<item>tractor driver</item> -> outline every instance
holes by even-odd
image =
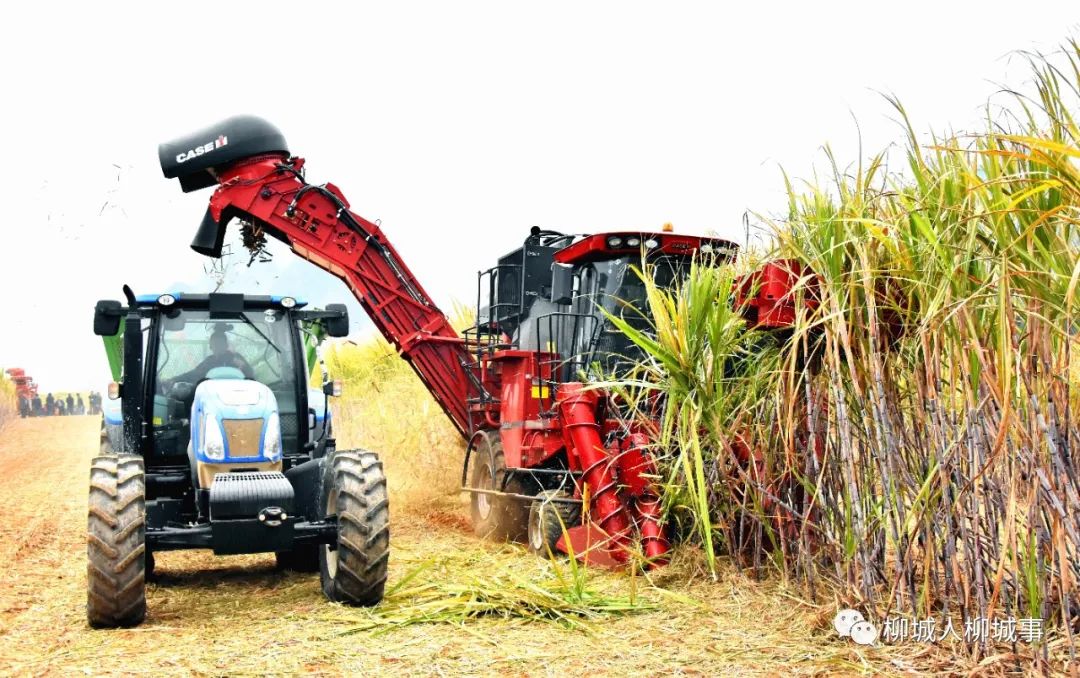
[[[228,338],[223,329],[215,328],[209,340],[210,354],[195,368],[168,381],[168,383],[186,382],[196,384],[205,378],[210,370],[219,367],[234,367],[241,371],[246,379],[254,379],[254,372],[246,360],[239,354],[229,349]]]

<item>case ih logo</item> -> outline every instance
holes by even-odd
[[[200,156],[227,145],[228,141],[226,135],[220,135],[217,139],[213,141],[194,148],[186,152],[178,154],[176,158],[177,163],[182,163]]]

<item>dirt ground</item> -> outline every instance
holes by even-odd
[[[595,621],[587,628],[570,629],[535,620],[487,618],[461,623],[427,623],[362,630],[373,614],[329,604],[321,596],[316,575],[276,572],[272,555],[220,557],[199,550],[159,554],[161,581],[148,587],[148,620],[137,629],[91,630],[84,619],[86,492],[89,461],[96,451],[97,419],[83,417],[18,420],[0,432],[0,614],[0,675],[50,675],[132,673],[227,675],[267,674],[576,675],[646,675],[909,674],[917,670],[955,671],[962,668],[925,650],[899,653],[889,648],[862,649],[836,637],[830,626],[834,606],[813,606],[774,585],[759,583],[729,571],[715,584],[684,565],[657,581],[696,602],[692,605],[665,596],[645,595],[656,604],[650,612]],[[442,511],[392,513],[391,584],[423,563],[434,563],[423,576],[448,581],[493,567],[524,574],[550,566],[515,546],[480,542],[469,533],[463,510],[453,505]],[[625,592],[630,583],[623,575],[595,574],[596,585]]]

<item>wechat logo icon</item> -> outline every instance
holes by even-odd
[[[875,626],[864,618],[859,611],[852,609],[843,609],[838,612],[833,621],[834,628],[841,637],[849,637],[856,643],[862,645],[871,645],[878,639],[878,632]]]

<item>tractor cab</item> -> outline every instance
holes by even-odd
[[[574,380],[581,370],[608,373],[640,356],[637,348],[610,320],[609,315],[621,318],[631,325],[646,330],[650,325],[643,274],[650,275],[662,287],[672,287],[687,276],[693,256],[706,255],[722,261],[734,259],[738,245],[726,240],[671,233],[623,232],[573,236],[534,228],[522,247],[501,258],[497,266],[479,274],[477,337],[500,337],[508,348],[552,355],[564,380]]]
[[[153,395],[153,440],[155,456],[165,458],[187,457],[196,487],[209,487],[217,473],[230,471],[240,463],[250,471],[282,471],[284,450],[299,451],[300,407],[305,395],[317,416],[308,421],[308,439],[318,440],[324,417],[323,396],[307,393],[305,360],[301,348],[293,342],[297,326],[290,327],[283,309],[240,309],[212,317],[207,309],[178,309],[173,318],[164,315],[154,345],[152,370],[146,370]]]
[[[293,298],[226,294],[197,295],[177,293],[139,296],[129,308],[123,328],[116,317],[116,334],[104,336],[114,379],[124,384],[123,399],[143,422],[135,446],[153,465],[188,467],[195,487],[209,488],[215,474],[241,466],[246,470],[279,471],[322,452],[329,434],[330,423],[324,391],[307,387],[314,366],[315,348],[324,335],[346,335],[349,323],[343,306],[333,305],[327,311],[306,311],[304,302]],[[107,407],[106,428],[113,449],[123,449],[121,408]],[[140,371],[139,393],[130,392],[130,370]],[[137,335],[123,330],[133,318],[139,322]],[[134,366],[134,357],[141,356],[141,367]],[[99,307],[112,305],[120,302],[99,302]]]

